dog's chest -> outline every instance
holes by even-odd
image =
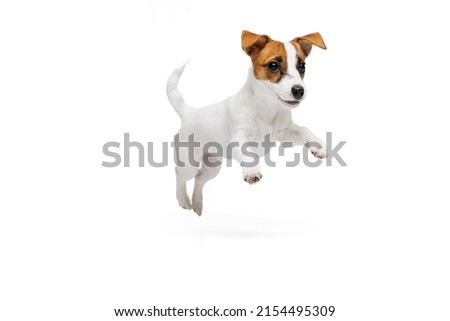
[[[264,137],[268,134],[271,134],[273,130],[273,125],[271,124],[266,123],[260,120],[256,123],[255,140],[260,142],[263,141],[264,141]]]

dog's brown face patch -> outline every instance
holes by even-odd
[[[263,80],[267,80],[273,83],[279,82],[287,70],[287,53],[285,47],[283,43],[278,41],[269,41],[262,50],[257,53],[250,55],[252,61],[254,74],[256,79]]]
[[[307,55],[302,49],[299,43],[295,41],[290,41],[290,43],[294,46],[296,53],[297,58],[296,68],[300,75],[302,79],[304,78],[305,74],[305,60],[307,56]]]
[[[321,33],[313,33],[293,39],[287,46],[289,50],[282,42],[272,40],[269,36],[255,34],[248,31],[244,30],[241,36],[242,48],[251,58],[253,66],[254,77],[259,80],[267,80],[273,83],[279,83],[285,74],[290,73],[293,77],[292,67],[295,67],[302,79],[304,77],[305,69],[304,59],[310,54],[313,44],[314,45],[326,50],[326,46],[320,34]],[[293,57],[288,57],[287,51],[290,51],[289,55],[294,56],[291,47],[291,43],[295,51],[295,60],[292,60]],[[288,58],[290,59],[289,64],[294,64],[291,68],[288,65]]]

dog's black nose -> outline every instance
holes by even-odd
[[[294,85],[291,90],[293,97],[298,100],[302,98],[304,94],[304,88],[300,85]]]

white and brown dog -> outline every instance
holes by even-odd
[[[215,142],[227,150],[231,143],[240,146],[250,142],[262,143],[265,136],[269,133],[272,140],[283,142],[291,142],[295,145],[306,145],[317,158],[325,158],[324,143],[308,129],[297,125],[292,121],[291,110],[299,105],[305,97],[306,92],[303,79],[305,74],[305,58],[311,53],[312,44],[326,50],[326,45],[319,33],[313,33],[285,42],[276,41],[265,35],[259,35],[243,30],[241,40],[243,49],[250,57],[252,62],[247,81],[237,94],[213,105],[197,109],[189,107],[178,90],[178,81],[184,70],[185,64],[172,73],[167,83],[167,94],[170,102],[183,121],[179,133],[179,141],[188,141],[189,135],[194,135],[195,139],[200,145],[191,156],[186,149],[178,149],[178,158],[184,165],[176,167],[176,194],[180,207],[193,210],[200,216],[203,208],[202,191],[204,184],[216,176],[220,170],[220,166],[205,166],[205,159],[211,156],[204,152],[203,146],[209,142]],[[234,148],[230,156],[241,164],[244,180],[251,185],[262,178],[259,166],[242,166],[242,164],[250,164],[253,160],[239,148]],[[186,189],[186,182],[195,177],[195,184],[191,202]],[[255,147],[254,152],[262,157],[262,150]],[[202,166],[192,164],[192,158]]]

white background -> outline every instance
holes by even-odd
[[[256,310],[256,305],[334,305],[337,313],[330,320],[449,320],[449,206],[448,131],[449,87],[448,13],[443,1],[404,2],[384,1],[248,1],[234,2],[192,1],[4,1],[0,6],[0,75],[1,187],[0,210],[0,320],[115,320],[113,308],[182,307],[239,307]],[[192,59],[179,85],[190,105],[198,107],[221,100],[237,91],[245,80],[250,62],[239,46],[242,29],[270,35],[274,39],[286,41],[311,32],[320,31],[329,49],[325,51],[315,48],[307,62],[306,84],[310,94],[293,117],[323,138],[329,130],[336,141],[348,141],[341,154],[349,166],[284,168],[288,156],[279,158],[278,168],[263,168],[264,180],[252,187],[243,182],[239,167],[224,168],[219,176],[205,186],[204,216],[200,217],[177,206],[173,168],[130,167],[103,168],[102,145],[109,141],[122,142],[125,131],[142,143],[153,141],[160,150],[162,141],[170,141],[181,123],[165,97],[165,81],[172,70],[187,59]]]

